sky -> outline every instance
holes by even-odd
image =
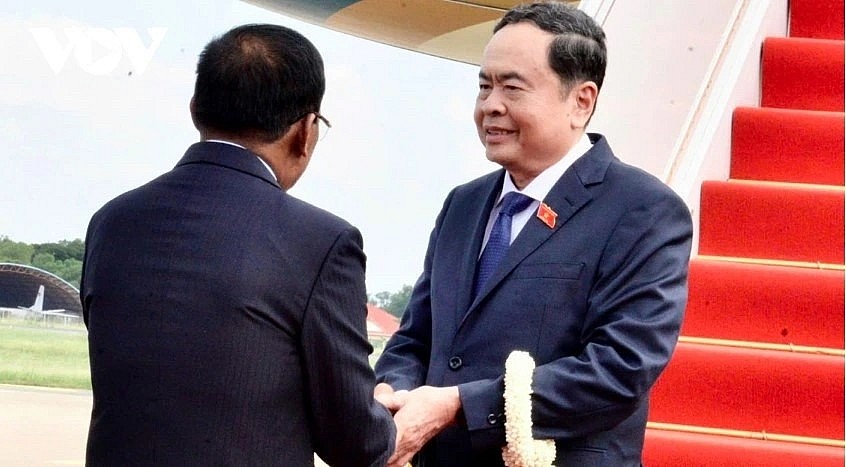
[[[188,146],[199,140],[188,113],[197,56],[209,39],[243,23],[274,23],[292,27],[307,36],[323,54],[328,85],[321,110],[334,127],[318,145],[311,164],[291,194],[345,218],[362,231],[367,257],[367,292],[394,291],[415,281],[421,270],[428,237],[444,199],[451,188],[497,168],[486,160],[471,117],[478,84],[476,67],[379,44],[314,26],[236,0],[123,2],[86,0],[74,2],[35,0],[0,6],[0,209],[0,237],[30,244],[82,238],[91,215],[107,201],[171,169]]]

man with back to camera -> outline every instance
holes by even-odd
[[[549,2],[515,7],[496,25],[481,62],[474,119],[488,159],[501,165],[502,169],[455,188],[446,199],[431,234],[422,273],[415,286],[398,331],[388,343],[376,366],[376,397],[394,410],[398,432],[397,449],[388,465],[401,465],[415,455],[417,466],[503,466],[504,426],[503,377],[505,360],[513,350],[528,351],[536,362],[531,394],[534,438],[555,439],[558,466],[640,466],[650,389],[674,351],[687,298],[687,275],[692,233],[691,216],[683,201],[656,178],[616,159],[603,135],[585,133],[603,81],[606,63],[605,34],[588,15],[564,4]]]
[[[93,216],[88,229],[81,293],[89,346],[94,401],[86,455],[87,465],[262,465],[313,466],[315,452],[332,466],[383,466],[394,448],[395,428],[389,411],[373,399],[374,375],[367,358],[372,349],[366,335],[365,257],[359,231],[343,220],[286,194],[307,167],[319,136],[320,107],[325,88],[323,61],[312,43],[294,30],[274,25],[241,25],[210,42],[199,57],[191,114],[202,141],[191,146],[173,170],[109,202]]]

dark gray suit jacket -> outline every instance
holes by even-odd
[[[554,229],[533,216],[512,244],[505,259],[474,301],[471,296],[476,264],[489,214],[500,190],[505,172],[501,170],[454,189],[446,200],[430,238],[423,273],[415,286],[399,330],[391,339],[376,366],[377,380],[391,384],[396,389],[410,389],[421,385],[458,386],[463,407],[463,420],[431,441],[423,451],[418,466],[502,466],[500,448],[504,445],[503,384],[504,362],[512,350],[527,350],[537,362],[533,384],[533,430],[537,438],[556,439],[559,466],[639,466],[651,387],[667,363],[676,344],[687,296],[687,275],[692,233],[691,216],[683,201],[665,185],[647,173],[618,161],[601,135],[590,135],[594,146],[564,173],[544,200],[558,215]]]
[[[383,465],[393,450],[395,429],[389,412],[373,400],[374,377],[366,356],[372,351],[366,335],[365,257],[359,232],[344,220],[287,195],[253,153],[222,143],[198,143],[190,147],[174,169],[143,186],[113,199],[94,215],[88,229],[81,293],[85,322],[88,327],[94,403],[86,455],[88,465],[246,465],[313,466],[313,451],[333,466]]]

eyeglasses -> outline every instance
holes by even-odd
[[[324,123],[327,128],[331,128],[332,126],[328,119],[318,112],[313,112],[318,119]]]
[[[314,111],[308,113],[302,116],[310,114],[314,114],[316,117],[315,123],[319,125],[320,127],[319,129],[318,140],[323,140],[329,131],[332,126],[328,119],[318,112]],[[324,126],[320,126],[321,121]]]
[[[317,117],[314,123],[319,125],[322,121],[323,126],[319,128],[318,140],[321,140],[328,134],[329,130],[332,126],[328,119],[323,116],[323,115],[316,111],[311,111],[303,114],[298,117],[292,121],[292,124],[300,120],[308,115],[313,114]]]

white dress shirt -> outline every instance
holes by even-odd
[[[502,198],[509,192],[518,192],[530,197],[534,200],[528,208],[512,216],[510,244],[512,243],[519,233],[537,211],[541,202],[548,194],[555,184],[572,164],[593,146],[585,132],[574,146],[557,162],[543,171],[528,184],[522,191],[517,189],[509,175],[504,177],[501,193],[492,210],[488,222],[479,256],[486,245],[497,216],[501,209]]]

